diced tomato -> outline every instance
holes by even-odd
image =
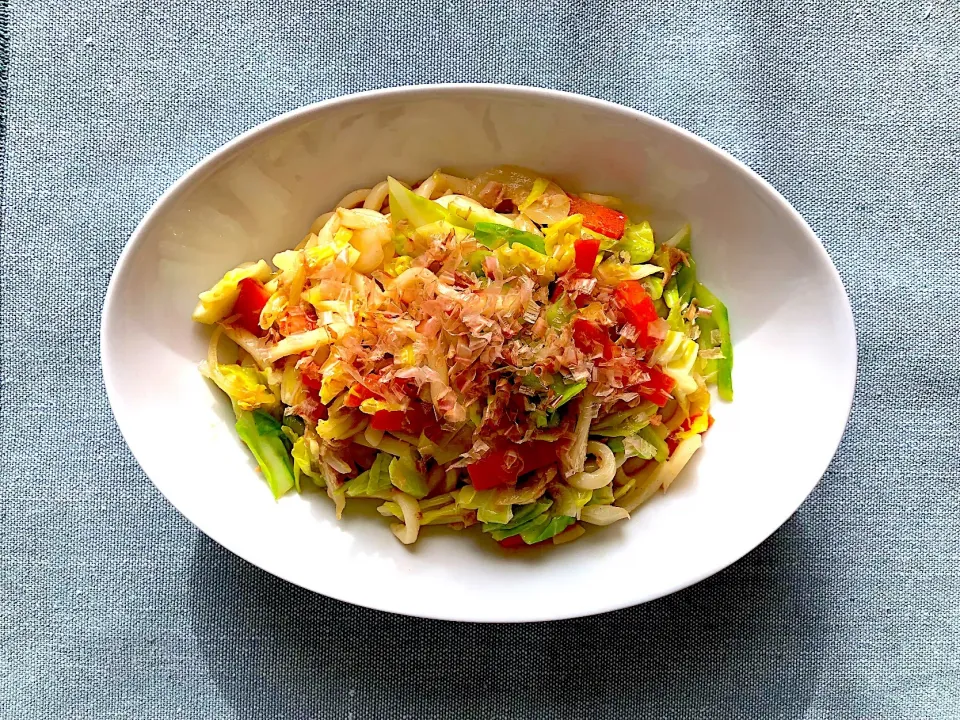
[[[472,484],[477,490],[486,490],[505,485],[514,484],[517,479],[520,467],[519,463],[514,462],[511,466],[507,466],[506,450],[491,450],[481,459],[467,466],[467,470]]]
[[[404,411],[396,411],[380,410],[375,413],[371,421],[371,427],[376,430],[387,431],[401,431],[403,425]]]
[[[327,419],[328,413],[326,406],[321,403],[315,394],[308,394],[306,398],[298,405],[296,411],[301,417],[314,423]]]
[[[377,449],[363,446],[358,443],[351,442],[347,446],[344,453],[346,461],[360,468],[366,469],[371,467],[375,458],[378,453]]]
[[[551,465],[558,461],[558,449],[554,442],[540,440],[523,443],[517,446],[524,464],[521,473],[525,474]]]
[[[232,313],[238,316],[236,322],[242,328],[260,337],[266,333],[259,325],[260,315],[271,294],[262,283],[253,278],[243,278],[238,284],[239,293],[233,307]]]
[[[349,391],[344,401],[344,406],[351,408],[358,408],[364,400],[378,396],[363,385],[357,383]]]
[[[575,253],[575,266],[581,272],[588,275],[592,275],[600,244],[599,239],[581,239],[576,241],[574,245]]]
[[[675,380],[655,367],[647,367],[644,371],[649,374],[650,379],[642,383],[638,386],[637,391],[659,407],[664,407],[671,398],[670,394],[675,384]]]
[[[412,403],[407,410],[395,411],[382,410],[375,412],[370,425],[376,430],[381,430],[391,432],[403,432],[418,437],[426,428],[438,425],[432,406],[422,403]]]
[[[434,421],[434,422],[426,424],[422,429],[423,434],[431,441],[438,444],[442,442],[444,438],[444,432],[440,424]]]
[[[278,319],[277,324],[278,331],[285,336],[293,335],[315,329],[317,327],[316,320],[316,314],[311,309],[305,310],[300,307],[293,307],[288,309],[286,313]]]
[[[520,444],[512,443],[500,449],[493,449],[478,461],[467,466],[472,485],[479,491],[516,483],[519,475],[531,472],[548,466],[556,462],[558,458],[555,444],[547,441],[533,441]],[[512,450],[519,455],[521,462],[512,461],[508,467],[507,452]]]
[[[574,343],[582,352],[589,353],[597,352],[598,347],[602,352],[602,357],[608,360],[612,358],[614,353],[614,346],[606,330],[598,325],[582,318],[575,318],[573,324]]]
[[[613,239],[620,239],[624,233],[626,221],[626,216],[617,210],[584,200],[576,196],[570,196],[571,203],[570,214],[580,214],[584,217],[583,226],[587,229]]]
[[[639,332],[634,344],[645,349],[654,349],[661,341],[650,335],[649,328],[650,323],[659,319],[654,303],[639,281],[630,280],[619,284],[614,293],[614,298],[623,315]]]
[[[629,280],[619,284],[614,293],[614,298],[627,320],[643,333],[645,332],[649,322],[656,321],[658,317],[654,303],[639,281]]]
[[[304,386],[312,390],[319,391],[322,385],[322,374],[320,365],[311,360],[300,366],[301,380]]]
[[[405,427],[409,428],[409,434],[417,436],[428,429],[439,426],[436,414],[432,405],[424,403],[412,403],[405,415]]]
[[[679,444],[679,440],[674,433],[672,434],[665,439],[665,443],[667,446],[669,455],[672,455],[676,448]]]

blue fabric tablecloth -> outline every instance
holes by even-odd
[[[478,0],[472,3],[116,0],[14,0],[2,3],[2,245],[0,391],[0,718],[559,718],[895,718],[960,718],[960,528],[958,308],[960,229],[960,12],[955,0],[757,0],[718,2],[533,2]],[[595,95],[662,116],[726,148],[780,188],[822,237],[850,292],[859,333],[860,378],[848,433],[820,487],[786,525],[746,559],[695,587],[641,607],[589,619],[525,626],[467,626],[389,616],[314,596],[247,565],[206,539],[155,491],[125,447],[106,404],[98,362],[98,317],[109,275],[127,237],[161,191],[206,154],[253,124],[312,101],[378,86],[451,81],[522,82]]]

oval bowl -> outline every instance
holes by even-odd
[[[212,539],[265,570],[311,590],[352,603],[408,615],[467,621],[532,621],[582,616],[641,603],[690,585],[734,562],[765,539],[793,513],[816,485],[838,446],[851,406],[857,365],[853,318],[839,275],[810,227],[770,185],[727,153],[666,121],[604,101],[560,92],[522,87],[453,85],[398,88],[337,98],[298,109],[254,128],[209,156],[164,193],[136,229],[117,263],[105,300],[100,333],[104,383],[118,424],[141,467],[170,502]],[[276,503],[234,431],[229,403],[196,370],[205,354],[210,330],[189,319],[198,294],[234,266],[294,246],[315,218],[352,189],[370,186],[389,174],[408,180],[423,178],[438,167],[470,174],[503,163],[526,166],[552,177],[568,190],[619,195],[644,212],[661,234],[689,221],[700,277],[729,307],[735,347],[735,403],[715,405],[716,421],[702,449],[670,490],[644,505],[627,521],[594,530],[573,544],[510,554],[476,531],[427,530],[414,547],[402,546],[377,513],[349,510],[340,522],[325,495],[288,496]]]

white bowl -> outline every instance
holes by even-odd
[[[855,381],[856,351],[852,315],[840,278],[821,244],[804,221],[772,187],[728,154],[670,123],[604,101],[542,89],[485,85],[413,87],[371,92],[319,103],[288,113],[242,135],[197,165],[164,194],[136,229],[113,274],[103,310],[101,348],[105,385],[120,429],[142,468],[171,503],[213,539],[254,564],[295,584],[353,603],[409,615],[470,621],[530,621],[587,615],[643,602],[683,588],[731,564],[765,539],[799,507],[828,466],[848,418]],[[698,456],[669,490],[617,525],[595,529],[572,545],[507,553],[478,532],[431,529],[410,549],[397,542],[383,518],[351,507],[339,523],[326,496],[289,496],[276,503],[235,433],[228,401],[196,371],[207,347],[209,330],[190,321],[196,295],[241,261],[266,258],[297,243],[314,218],[353,188],[368,187],[389,174],[413,181],[440,167],[472,173],[504,162],[536,168],[569,189],[620,195],[649,210],[655,229],[670,233],[684,220],[691,222],[699,276],[729,307],[735,348],[735,403],[715,405],[716,422]]]

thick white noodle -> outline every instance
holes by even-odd
[[[597,460],[597,468],[590,472],[582,471],[575,474],[566,481],[575,488],[583,490],[593,490],[598,489],[610,483],[613,479],[617,469],[616,459],[612,451],[605,444],[595,441],[589,441],[586,447],[586,453],[595,456]]]
[[[338,208],[351,209],[359,206],[363,204],[368,196],[371,192],[371,189],[367,188],[363,188],[351,192],[344,196],[336,206]]]

